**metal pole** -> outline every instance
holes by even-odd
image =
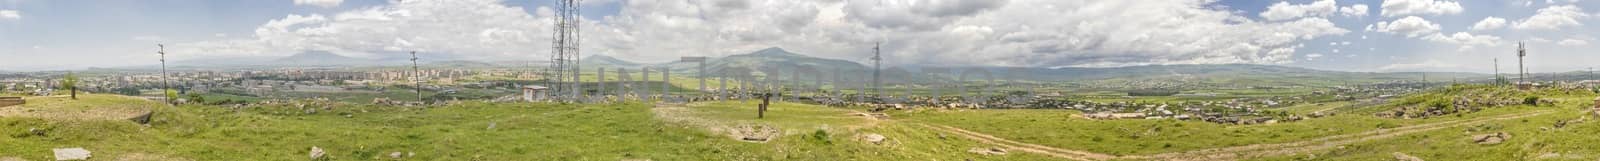
[[[1524,61],[1523,60],[1526,55],[1525,49],[1523,43],[1519,42],[1518,51],[1519,64],[1518,68],[1519,72],[1519,84],[1523,82],[1526,82],[1526,71],[1527,71],[1524,65]]]
[[[165,66],[165,59],[164,44],[158,44],[158,53],[160,56],[161,67],[162,71],[162,76],[161,74],[163,84],[161,94],[164,102],[170,105],[173,103],[171,98],[169,98],[167,93],[170,89],[170,86],[168,82],[167,74],[167,70]]]
[[[414,79],[416,86],[415,90],[416,88],[417,101],[422,102],[423,102],[422,89],[422,81],[420,78],[421,72],[420,74],[419,68],[417,63],[418,59],[416,56],[416,51],[410,52],[411,56],[412,56],[411,60],[413,63]]]
[[[875,97],[881,96],[880,85],[880,77],[881,59],[882,61],[881,55],[880,48],[880,44],[875,44],[874,49],[874,55],[872,59],[874,63],[873,81],[872,84],[873,92]]]

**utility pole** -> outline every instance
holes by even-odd
[[[1500,75],[1498,63],[1498,58],[1493,58],[1494,66],[1494,79],[1495,83],[1499,83],[1501,80],[1502,79]]]
[[[1524,58],[1526,55],[1525,46],[1524,48],[1524,43],[1520,42],[1519,43],[1518,47],[1519,69],[1519,80],[1518,84],[1520,84],[1524,82],[1526,82],[1526,71],[1527,71],[1523,63],[1524,63]]]
[[[167,71],[165,65],[165,59],[164,44],[158,44],[158,55],[160,55],[160,59],[162,72],[162,80],[163,86],[161,93],[164,103],[171,105],[172,103],[172,98],[169,98],[167,93],[170,89],[168,82],[167,75]]]
[[[881,96],[880,74],[882,57],[881,56],[881,43],[876,43],[873,49],[874,53],[872,59],[874,63],[873,83],[873,87],[874,97]]]
[[[413,62],[414,79],[416,86],[415,90],[416,88],[417,101],[419,102],[423,102],[422,91],[422,81],[420,78],[421,74],[417,63],[418,59],[415,51],[411,51],[410,53],[412,57],[410,60]]]

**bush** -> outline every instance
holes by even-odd
[[[812,139],[820,143],[827,144],[831,144],[831,140],[829,139],[829,135],[825,130],[819,129],[812,134]]]
[[[1540,97],[1536,96],[1528,96],[1523,99],[1523,104],[1533,106],[1538,106],[1538,103],[1540,99]]]

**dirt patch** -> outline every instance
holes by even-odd
[[[162,105],[131,97],[123,96],[94,96],[98,97],[117,97],[114,99],[128,99],[131,103],[114,103],[94,102],[108,100],[92,100],[85,98],[78,100],[71,100],[67,98],[51,97],[40,97],[28,98],[29,103],[20,105],[0,107],[0,117],[15,117],[38,118],[57,120],[127,120],[149,112],[157,107]]]
[[[729,135],[738,140],[752,142],[764,143],[778,138],[783,133],[778,128],[768,125],[738,125],[729,128],[727,131],[731,131]]]
[[[115,161],[193,161],[193,159],[181,158],[167,156],[154,154],[142,153],[130,153],[126,154],[123,154],[114,158]]]

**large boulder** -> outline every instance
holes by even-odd
[[[128,119],[129,120],[136,123],[143,124],[148,124],[150,121],[154,113],[154,111],[148,111],[142,114]]]
[[[864,140],[870,143],[877,144],[881,144],[886,138],[885,136],[878,134],[868,134],[864,136],[863,137]]]
[[[91,152],[86,150],[82,148],[60,148],[56,149],[53,149],[54,156],[58,161],[75,160],[86,160],[91,157]]]
[[[1510,139],[1511,135],[1503,132],[1496,132],[1498,133],[1488,134],[1476,135],[1472,137],[1473,141],[1478,144],[1489,145],[1498,144]]]
[[[1423,159],[1413,156],[1398,152],[1395,152],[1391,154],[1395,157],[1395,160],[1402,161],[1424,161]]]
[[[996,147],[992,147],[990,148],[972,148],[968,150],[968,152],[973,153],[984,155],[1004,155],[1008,152],[1004,149]]]
[[[322,149],[318,147],[315,146],[311,147],[309,152],[309,156],[311,160],[324,160],[326,154],[323,149]]]

